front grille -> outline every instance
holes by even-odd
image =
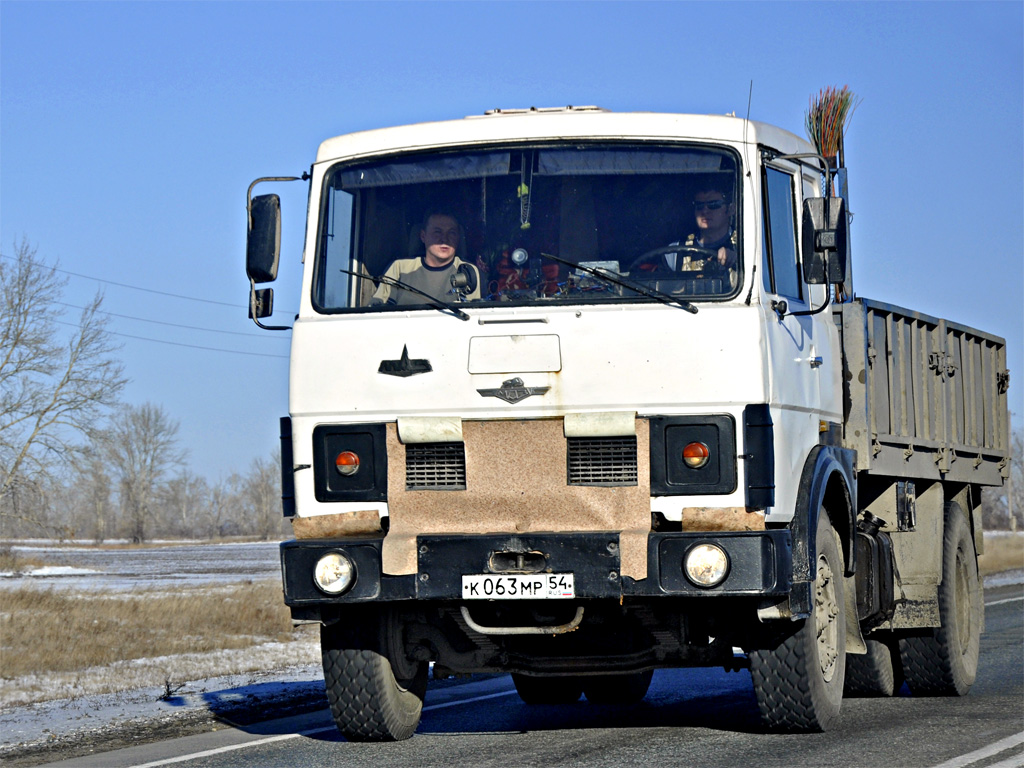
[[[424,443],[406,445],[406,490],[466,490],[466,470],[464,444],[460,443]]]
[[[568,485],[587,486],[637,486],[637,444],[635,436],[608,438],[567,438],[567,463]]]

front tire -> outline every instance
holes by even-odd
[[[938,593],[941,626],[928,630],[922,635],[906,637],[900,640],[900,652],[908,685],[915,695],[957,696],[967,695],[974,682],[977,671],[984,609],[974,544],[967,518],[958,504],[953,502],[946,505],[943,541],[943,571]]]
[[[326,690],[333,719],[340,732],[350,741],[362,742],[403,740],[411,737],[419,724],[427,681],[427,663],[408,660],[401,649],[402,625],[390,611],[370,611],[350,614],[339,621],[321,628],[321,647]]]
[[[819,732],[827,730],[838,722],[843,693],[846,663],[846,626],[843,581],[844,568],[837,537],[826,512],[823,508],[819,515],[816,534],[815,580],[812,589],[812,615],[799,622],[795,631],[772,648],[755,650],[749,653],[750,669],[762,722],[768,730],[778,732]]]

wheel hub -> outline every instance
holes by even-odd
[[[815,598],[814,617],[816,629],[818,658],[821,672],[826,681],[831,681],[836,672],[838,655],[839,635],[838,619],[839,608],[836,596],[836,587],[832,570],[826,558],[822,555],[818,560],[815,588]]]

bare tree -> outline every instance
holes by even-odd
[[[122,510],[127,519],[129,536],[134,542],[145,542],[154,501],[172,474],[183,463],[186,453],[177,446],[178,423],[170,419],[161,407],[150,403],[137,406],[127,405],[113,418],[106,435],[111,467],[117,481]]]
[[[167,484],[161,501],[163,509],[162,523],[168,534],[180,537],[191,538],[199,535],[210,491],[206,479],[193,473],[189,469],[185,468]]]
[[[201,529],[207,538],[214,538],[237,534],[242,531],[239,523],[242,518],[240,485],[242,479],[237,473],[233,473],[226,479],[221,479],[209,485],[207,497],[203,512]]]
[[[1024,529],[1024,428],[1018,427],[1011,432],[1009,474],[1002,488],[984,489],[982,497],[983,523],[985,528],[993,530],[1008,529],[1016,531]]]
[[[241,489],[248,518],[246,527],[262,539],[266,540],[281,533],[282,521],[280,477],[280,453],[276,450],[272,458],[257,458],[252,461],[248,472],[242,479]]]
[[[80,521],[78,528],[84,535],[89,535],[96,544],[102,543],[112,532],[112,483],[106,455],[108,451],[103,432],[93,431],[89,444],[78,451],[75,457],[73,487],[75,494],[74,503],[79,513]]]
[[[81,312],[76,323],[65,323],[62,299],[66,281],[38,258],[36,249],[24,240],[14,246],[14,256],[0,254],[0,517],[18,515],[30,521],[34,518],[8,499],[18,486],[40,484],[56,461],[67,457],[76,443],[116,401],[126,381],[101,312],[102,294],[97,293]],[[72,325],[70,332],[61,331],[60,325]]]

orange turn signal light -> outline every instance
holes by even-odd
[[[358,472],[360,465],[360,461],[359,457],[356,453],[349,451],[343,451],[337,455],[335,462],[336,468],[339,473],[344,476],[351,476]]]
[[[683,460],[687,466],[694,469],[698,469],[706,465],[710,458],[710,452],[708,446],[702,442],[691,442],[684,447],[683,452]]]

